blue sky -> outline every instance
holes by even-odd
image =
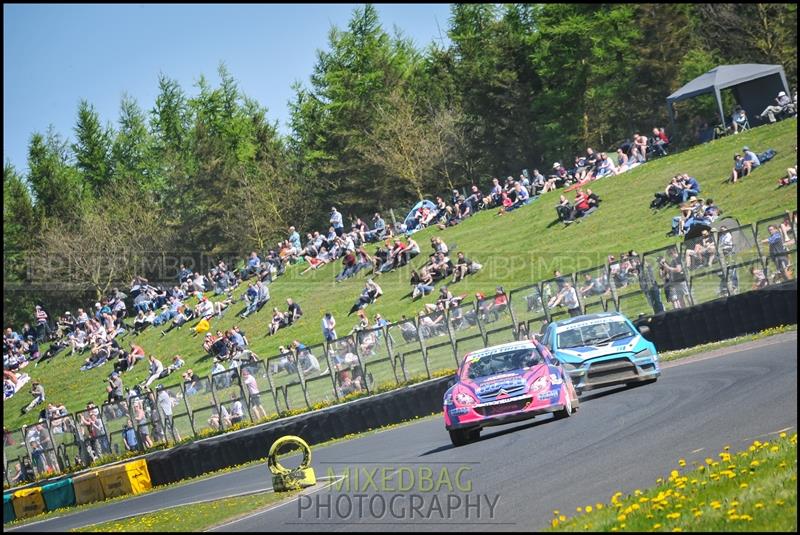
[[[193,85],[202,73],[214,86],[218,85],[217,66],[223,60],[243,91],[267,108],[270,121],[278,120],[281,131],[287,133],[288,103],[293,97],[291,86],[297,80],[307,85],[319,49],[327,49],[327,36],[331,25],[344,29],[357,4],[174,5],[3,5],[4,106],[4,161],[11,161],[22,173],[27,171],[27,145],[33,131],[45,132],[51,123],[61,135],[72,139],[78,104],[82,98],[94,105],[102,121],[116,124],[121,96],[127,92],[146,110],[152,109],[157,93],[157,79],[159,71],[178,80],[188,95],[197,93]],[[441,35],[445,41],[450,10],[448,4],[376,4],[382,25],[390,34],[395,26],[422,48]]]

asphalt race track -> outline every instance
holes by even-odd
[[[771,439],[780,431],[797,430],[797,334],[789,333],[668,363],[657,383],[634,388],[589,392],[583,395],[579,412],[569,419],[555,420],[548,416],[507,426],[485,429],[479,441],[456,449],[451,446],[440,415],[410,425],[315,449],[312,462],[319,478],[331,472],[349,474],[350,488],[320,484],[304,496],[218,527],[226,531],[313,531],[506,530],[538,530],[548,527],[554,508],[572,517],[576,506],[608,501],[615,491],[629,492],[654,485],[656,479],[676,468],[678,457],[689,462],[716,455],[725,444],[735,451],[745,448],[753,439]],[[23,527],[14,531],[62,531],[153,510],[271,487],[267,468],[264,464]]]

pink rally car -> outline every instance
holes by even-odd
[[[554,413],[556,418],[568,417],[578,408],[579,402],[570,378],[548,349],[535,340],[526,340],[491,347],[469,353],[465,357],[457,373],[455,384],[444,394],[444,410],[445,426],[455,447],[478,439],[482,428],[532,418],[539,414]]]

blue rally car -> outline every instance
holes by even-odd
[[[655,381],[660,375],[659,359],[654,344],[647,340],[624,315],[616,312],[605,312],[574,317],[549,324],[540,338],[542,342],[560,362],[571,378],[577,393],[587,390],[615,385]],[[644,334],[650,331],[643,327]]]

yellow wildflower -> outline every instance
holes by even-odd
[[[585,508],[586,513],[591,513],[592,511],[592,507],[591,505],[587,505]]]
[[[673,512],[666,515],[666,518],[672,520],[680,518],[681,514],[677,512]]]
[[[679,462],[679,466],[684,467],[686,466],[686,461],[683,459],[679,459],[678,464]]]

